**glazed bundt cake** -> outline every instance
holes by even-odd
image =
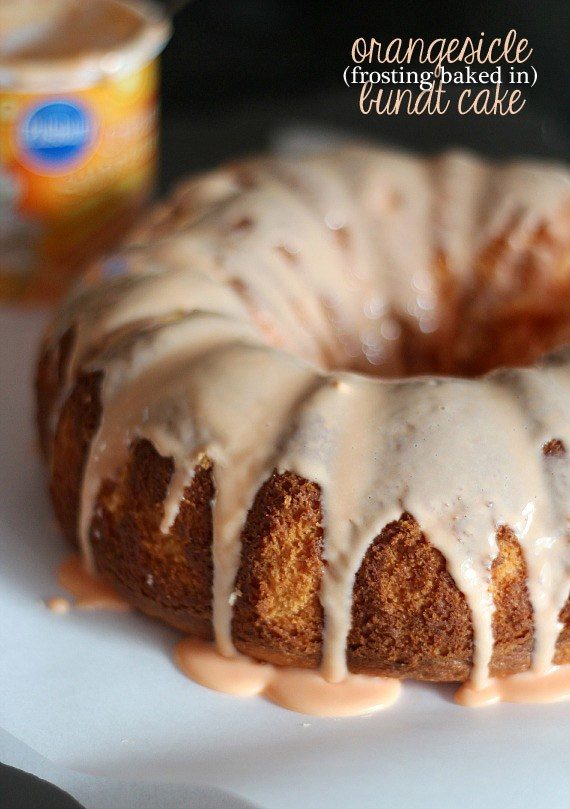
[[[487,678],[570,662],[570,176],[562,167],[523,162],[497,166],[457,152],[427,159],[358,145],[300,159],[247,159],[186,183],[143,224],[125,249],[95,266],[55,318],[44,340],[37,380],[40,440],[49,465],[54,508],[66,537],[80,545],[85,562],[136,607],[198,637],[215,640],[223,655],[238,650],[260,661],[321,669],[328,680],[339,681],[347,671],[430,680],[487,682]]]

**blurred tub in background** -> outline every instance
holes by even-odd
[[[152,193],[157,165],[158,57],[170,35],[170,23],[155,4],[121,0],[4,0],[0,5],[0,300],[45,301],[57,299],[90,259],[113,246],[131,226]]]

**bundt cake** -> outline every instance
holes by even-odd
[[[278,665],[320,669],[334,683],[350,672],[438,681],[471,681],[480,688],[494,677],[570,662],[570,174],[563,167],[527,162],[498,165],[455,151],[431,159],[358,145],[295,159],[247,159],[187,182],[141,226],[124,249],[94,266],[56,316],[44,339],[37,377],[39,428],[55,511],[65,535],[80,546],[84,561],[134,606],[195,636],[215,640],[223,655],[239,652]]]

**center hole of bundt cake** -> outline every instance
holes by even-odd
[[[377,377],[402,377],[432,374],[467,377],[473,377],[500,367],[522,367],[532,365],[545,353],[570,343],[570,281],[567,289],[556,297],[544,298],[524,293],[496,306],[491,302],[483,307],[476,298],[447,306],[444,314],[422,313],[416,318],[401,317],[393,313],[372,318],[353,338],[352,346],[342,333],[339,338],[348,356],[340,363],[335,357],[330,365],[340,370],[349,370]]]

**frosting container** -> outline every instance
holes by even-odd
[[[90,258],[110,248],[127,231],[152,193],[157,163],[158,57],[170,36],[170,22],[153,3],[113,0],[5,0],[0,9],[0,293],[0,300],[44,301],[57,298]]]

